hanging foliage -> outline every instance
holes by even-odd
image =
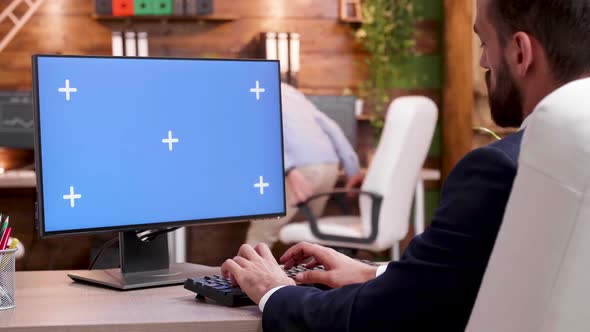
[[[390,95],[394,82],[405,79],[400,66],[411,56],[415,45],[414,36],[415,15],[413,5],[413,0],[363,0],[362,6],[363,22],[361,26],[355,33],[356,37],[370,54],[366,61],[368,66],[370,78],[361,85],[361,94],[371,111],[371,121],[376,137],[380,137],[384,122],[385,113],[391,97]]]

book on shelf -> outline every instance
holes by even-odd
[[[137,35],[137,55],[141,57],[146,57],[149,55],[148,38],[148,33],[146,32],[138,32]]]
[[[125,34],[125,56],[137,56],[136,34],[136,33],[132,31],[126,31]]]
[[[300,68],[300,33],[274,32],[263,32],[260,36],[261,57],[265,59],[276,60],[280,60],[280,66],[281,80],[294,86],[298,86],[298,79]]]
[[[118,31],[113,31],[112,34],[112,55],[115,56],[124,56],[124,45],[123,36],[122,32]]]

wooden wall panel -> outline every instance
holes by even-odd
[[[30,55],[36,53],[107,55],[111,54],[111,31],[127,29],[149,32],[150,56],[201,57],[257,57],[257,50],[253,43],[262,31],[297,32],[301,34],[301,71],[299,75],[300,89],[309,94],[339,95],[348,90],[354,91],[368,75],[364,63],[367,55],[354,37],[352,26],[338,21],[338,0],[215,0],[215,14],[236,16],[236,21],[221,22],[135,21],[131,19],[118,21],[96,20],[92,17],[92,0],[47,0],[0,56],[0,90],[31,90]],[[51,260],[53,268],[83,268],[87,262],[90,248],[110,238],[112,234],[89,237],[71,236],[40,241],[34,232],[31,208],[34,197],[34,191],[20,193],[15,200],[0,201],[4,207],[13,206],[18,208],[14,212],[25,226],[22,231],[31,235],[21,235],[32,250],[29,262],[20,264],[18,268],[43,269],[48,267],[47,260]],[[235,252],[243,240],[247,223],[191,227],[188,241],[190,245],[189,260],[216,265]],[[416,54],[439,55],[442,51],[441,33],[442,25],[436,14],[439,0],[417,0],[426,14],[427,20],[416,24]],[[442,105],[440,89],[418,86],[414,89],[392,89],[392,96],[419,94],[430,96],[438,105]],[[359,132],[366,137],[371,136],[369,122],[363,122],[359,124]],[[429,165],[440,165],[438,157],[429,159]]]
[[[238,20],[224,23],[137,21],[99,21],[92,19],[92,2],[88,0],[69,1],[63,0],[48,0],[39,10],[0,56],[0,89],[13,89],[26,90],[31,88],[30,55],[36,53],[107,55],[111,52],[111,31],[126,29],[149,32],[150,55],[157,56],[197,57],[254,57],[258,56],[250,44],[264,31],[291,31],[301,33],[301,58],[302,62],[300,87],[309,93],[342,93],[343,89],[356,87],[367,76],[364,61],[365,54],[360,44],[354,39],[352,27],[337,20],[338,0],[241,0],[219,0],[215,1],[216,15],[235,15]],[[422,54],[436,53],[440,49],[439,22],[426,21],[416,24],[416,52]]]
[[[238,18],[234,21],[225,23],[138,21],[98,21],[92,18],[92,0],[69,1],[65,0],[48,0],[39,10],[0,56],[0,89],[13,89],[26,90],[31,88],[30,55],[34,53],[50,53],[108,55],[111,51],[111,30],[130,29],[149,32],[150,54],[156,56],[202,57],[256,57],[255,49],[248,45],[263,31],[288,31],[301,33],[301,50],[303,79],[301,87],[313,93],[316,87],[320,93],[327,87],[333,92],[356,86],[363,77],[363,66],[339,74],[339,69],[355,62],[363,56],[363,49],[354,39],[352,30],[349,26],[338,21],[338,0],[215,0],[215,15],[231,15]],[[333,72],[343,81],[323,83],[308,72],[317,70],[313,61],[325,58],[335,58],[333,63],[325,61],[318,67],[328,73],[319,77],[329,77]]]
[[[471,45],[472,35],[473,9],[471,1],[459,0],[445,0],[445,55],[446,59],[445,66],[445,84],[443,94],[443,149],[442,172],[444,178],[461,158],[471,150],[472,128],[473,93],[467,92],[466,87],[473,87],[472,62],[472,49]]]

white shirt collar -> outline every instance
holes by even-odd
[[[530,114],[523,120],[521,125],[519,129],[517,130],[519,131],[525,129],[525,128],[527,125],[529,121],[532,114],[532,113]]]
[[[562,86],[549,94],[542,99],[537,105],[534,109],[532,113],[527,116],[523,121],[519,129],[519,131],[524,129],[530,121],[531,117],[535,112],[539,106],[541,104],[549,97],[556,93],[556,92],[566,88],[568,88],[573,85],[577,85],[581,83],[584,84],[588,84],[590,81],[590,77],[586,77],[584,78],[572,81]]]

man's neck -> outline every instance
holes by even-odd
[[[546,84],[538,83],[535,85],[531,85],[535,88],[530,91],[531,97],[524,101],[523,110],[523,119],[531,115],[535,109],[540,102],[547,96],[558,89],[567,84],[571,82],[576,81],[581,79],[590,78],[590,73],[587,73],[567,82],[559,83],[551,83],[547,82]]]

